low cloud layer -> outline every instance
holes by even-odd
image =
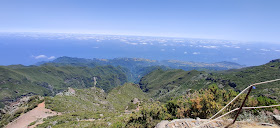
[[[194,55],[196,55],[200,54],[200,52],[193,52]]]
[[[49,57],[45,55],[40,55],[36,56],[32,56],[33,58],[38,59],[48,59],[49,60],[57,58],[55,56],[51,56]]]

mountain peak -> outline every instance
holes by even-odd
[[[274,59],[276,60],[272,60],[268,63],[275,63],[275,62],[279,63],[280,61],[280,59]]]

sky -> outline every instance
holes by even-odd
[[[278,0],[0,0],[0,32],[43,32],[66,33],[86,33],[103,34],[126,35],[161,36],[197,38],[220,39],[225,39],[247,41],[264,41],[280,43],[280,1]]]

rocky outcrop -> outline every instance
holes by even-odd
[[[140,103],[140,100],[138,98],[134,98],[133,100],[133,104],[135,104]]]
[[[70,87],[68,87],[68,90],[63,92],[58,93],[55,95],[64,96],[62,95],[68,96],[72,96],[76,94],[74,93],[76,93],[74,89]]]
[[[205,125],[201,125],[203,124],[209,121],[210,120],[204,119],[194,119],[188,118],[190,119],[177,119],[170,121],[164,120],[157,124],[155,128],[191,128],[199,126],[198,128],[211,128],[224,127],[230,124],[234,120],[220,120],[214,121]],[[273,124],[266,125],[265,123],[265,126],[263,122],[262,124],[256,122],[238,121],[237,121],[232,125],[228,127],[231,128],[238,128],[255,127],[265,127],[276,128],[277,126]],[[278,115],[278,121],[280,117]]]
[[[97,77],[93,77],[93,82],[95,87],[97,83]]]
[[[155,126],[155,128],[165,128],[166,126],[169,122],[168,120],[164,120],[162,121]]]
[[[166,121],[162,121],[158,124],[157,124],[156,128],[191,128],[207,122],[209,120],[201,119],[176,119],[174,120],[173,120],[169,122],[165,120]],[[213,128],[220,127],[225,125],[224,122],[225,121],[215,121],[213,122],[201,127],[202,128],[202,127],[209,128]]]

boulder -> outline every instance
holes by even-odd
[[[280,115],[272,115],[273,119],[275,122],[276,123],[279,125],[280,125]]]
[[[156,128],[165,128],[166,126],[169,122],[168,120],[163,120],[154,127]]]
[[[140,100],[138,98],[134,98],[133,100],[133,104],[135,104],[140,103]]]

